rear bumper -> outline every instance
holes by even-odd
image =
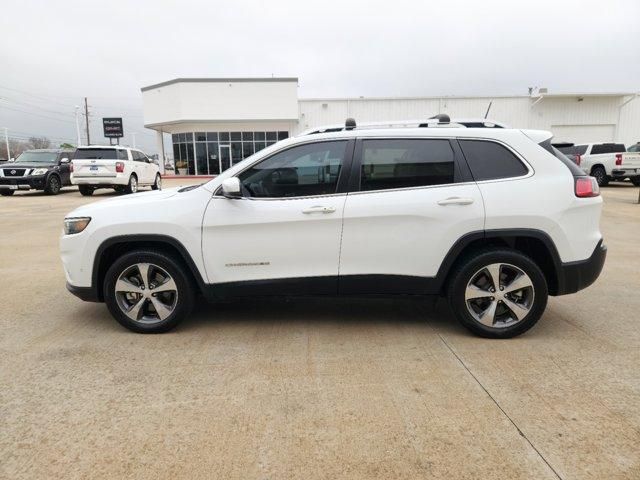
[[[97,291],[94,287],[81,287],[75,286],[67,282],[66,285],[67,290],[74,295],[84,301],[93,302],[100,302]]]
[[[73,175],[71,178],[71,183],[74,185],[87,185],[100,186],[123,185],[128,185],[129,177],[119,173],[114,175],[92,176],[83,176]]]
[[[588,259],[579,261],[564,263],[562,264],[558,273],[558,290],[557,295],[561,295],[570,294],[586,288],[596,281],[602,270],[605,262],[607,252],[607,248],[603,243],[602,238],[598,243],[592,254]]]
[[[640,176],[640,168],[636,169],[637,168],[630,168],[628,169],[613,169],[612,172],[612,177],[615,178],[627,178],[636,177]]]

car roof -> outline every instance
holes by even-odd
[[[118,145],[88,145],[86,146],[80,146],[76,148],[81,149],[130,149],[129,147],[126,147]]]
[[[24,151],[23,153],[26,152],[33,152],[52,153],[59,153],[67,151],[73,151],[70,149],[65,149],[58,148],[54,149],[29,149]]]

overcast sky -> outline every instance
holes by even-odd
[[[299,78],[299,97],[478,95],[526,94],[529,86],[547,87],[550,92],[640,92],[640,0],[562,1],[425,0],[345,1],[234,1],[90,0],[68,1],[3,0],[0,6],[0,127],[8,127],[11,137],[38,135],[75,143],[74,107],[89,97],[92,143],[103,143],[101,116],[124,116],[126,143],[131,143],[131,132],[137,132],[137,145],[156,154],[154,132],[143,128],[140,87],[178,77],[294,76]]]

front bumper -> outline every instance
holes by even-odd
[[[42,190],[46,187],[45,177],[43,174],[42,176],[24,177],[0,177],[0,190],[29,190],[33,189],[38,190]]]
[[[571,294],[588,287],[598,278],[603,268],[605,261],[607,252],[607,248],[603,243],[602,238],[598,243],[592,254],[588,259],[579,261],[564,263],[562,264],[558,273],[558,290],[557,295]]]

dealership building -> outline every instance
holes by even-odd
[[[640,141],[640,95],[636,93],[555,93],[540,89],[532,90],[529,95],[515,96],[462,97],[450,96],[440,97],[298,98],[298,78],[180,78],[142,88],[145,127],[157,131],[158,151],[166,158],[174,158],[177,173],[191,175],[215,175],[252,154],[278,141],[308,129],[330,124],[342,124],[348,116],[355,118],[358,123],[425,119],[439,113],[449,114],[453,118],[487,118],[504,123],[511,127],[550,130],[558,142],[584,143],[591,142],[616,142],[630,145]],[[171,142],[166,142],[164,134],[171,134]]]

